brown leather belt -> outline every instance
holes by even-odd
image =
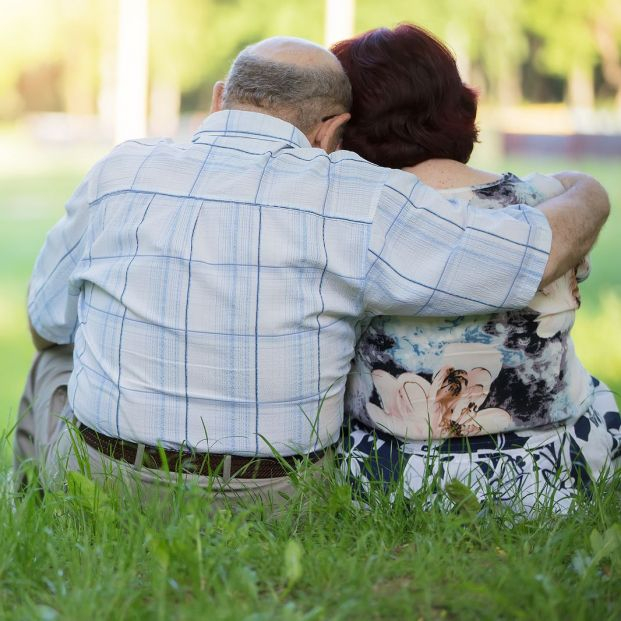
[[[225,474],[241,479],[274,478],[289,475],[296,465],[306,460],[311,463],[319,461],[325,454],[327,449],[318,451],[305,455],[297,455],[282,457],[253,457],[208,453],[196,453],[138,444],[105,435],[79,423],[78,428],[86,443],[100,452],[117,460],[154,469],[203,475],[223,476],[225,467],[229,470],[225,459],[230,456],[230,473]],[[140,457],[140,450],[144,445],[144,454]]]

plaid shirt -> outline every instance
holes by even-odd
[[[127,141],[94,166],[68,203],[65,217],[51,230],[35,265],[29,296],[29,317],[39,335],[56,343],[75,343],[75,365],[69,387],[69,402],[78,420],[105,434],[144,443],[242,455],[307,452],[336,441],[342,420],[343,392],[360,320],[373,315],[462,315],[523,306],[534,296],[546,263],[552,236],[543,213],[523,205],[500,210],[475,209],[464,202],[448,200],[405,172],[378,167],[345,150],[330,154],[310,146],[305,136],[293,126],[272,116],[240,111],[225,111],[209,115],[189,145],[162,140]]]

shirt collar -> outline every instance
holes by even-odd
[[[223,110],[209,115],[203,122],[194,136],[192,142],[208,142],[210,137],[223,136],[257,139],[263,139],[269,141],[283,142],[292,147],[308,148],[312,146],[306,136],[297,128],[284,120],[268,115],[255,112],[236,110]]]

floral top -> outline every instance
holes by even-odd
[[[576,356],[570,334],[580,300],[577,283],[589,274],[586,260],[577,270],[572,270],[537,293],[527,308],[487,315],[451,318],[374,317],[360,339],[348,383],[345,408],[348,415],[406,440],[478,435],[533,428],[581,415],[589,406],[592,391],[590,377]],[[509,204],[523,203],[534,205],[563,191],[556,179],[537,174],[521,179],[508,172],[498,180],[487,184],[443,191],[446,196],[469,200],[472,206],[482,208],[501,208]]]

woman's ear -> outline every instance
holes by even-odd
[[[210,114],[216,112],[223,110],[223,96],[225,84],[223,81],[217,81],[213,88],[212,93],[212,100],[210,110]]]
[[[350,120],[351,116],[349,113],[342,113],[337,115],[331,116],[321,121],[317,128],[311,141],[312,146],[321,148],[328,153],[335,151],[339,147],[343,133],[344,125]]]

